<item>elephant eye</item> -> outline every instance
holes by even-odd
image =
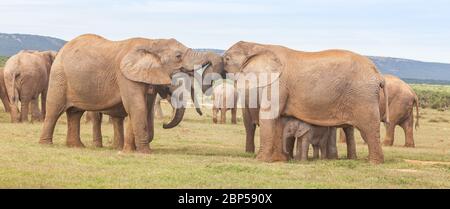
[[[180,60],[182,58],[182,54],[181,53],[177,53],[176,56],[176,58]]]

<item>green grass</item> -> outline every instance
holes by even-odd
[[[367,146],[363,144],[361,139],[357,138],[358,160],[345,160],[345,145],[338,144],[340,159],[332,161],[323,160],[303,162],[275,163],[263,163],[254,159],[254,155],[244,153],[245,133],[241,118],[238,125],[212,125],[210,110],[204,109],[206,116],[200,117],[191,108],[187,113],[186,118],[179,126],[171,130],[161,129],[162,121],[156,121],[155,139],[151,144],[153,151],[151,155],[133,154],[121,154],[110,148],[112,136],[112,125],[105,122],[103,126],[105,148],[100,149],[94,148],[91,142],[91,124],[82,124],[81,137],[87,148],[83,149],[68,148],[64,145],[66,130],[65,117],[61,118],[55,130],[54,145],[44,146],[37,143],[41,129],[42,123],[9,124],[9,116],[5,113],[0,113],[0,121],[2,128],[0,135],[0,188],[450,188],[450,165],[436,164],[411,163],[404,160],[450,162],[450,123],[440,121],[433,123],[427,121],[436,118],[450,119],[450,112],[440,112],[433,110],[423,110],[421,127],[416,133],[416,149],[402,147],[404,140],[400,128],[396,134],[395,147],[384,147],[386,163],[378,166],[370,165],[367,161]]]

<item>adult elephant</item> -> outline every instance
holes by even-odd
[[[8,59],[9,60],[5,63],[4,72],[4,80],[9,100],[11,118],[12,122],[20,122],[27,121],[30,102],[32,103],[33,111],[33,119],[41,120],[47,110],[45,105],[48,85],[48,79],[51,67],[56,54],[54,51],[47,51],[41,52],[28,50],[24,50]],[[42,114],[34,108],[38,108],[38,98],[41,94],[41,104]],[[21,104],[21,107],[19,111],[19,100]]]
[[[383,143],[386,146],[392,146],[394,142],[395,128],[398,124],[404,130],[405,138],[405,147],[415,147],[413,132],[413,130],[419,126],[419,100],[416,94],[412,88],[398,77],[391,75],[384,75],[387,91],[389,92],[388,96],[389,106],[388,105],[389,113],[389,123],[385,123],[386,133]],[[385,94],[380,94],[380,111],[382,122],[385,122],[385,116],[386,109],[384,105],[385,99]],[[340,137],[340,142],[346,142],[345,136],[341,132]],[[416,109],[416,123],[414,124],[414,106]]]
[[[3,68],[0,68],[0,98],[3,104],[5,112],[10,112],[10,108],[9,101],[6,90],[6,85],[5,87],[4,79]]]
[[[55,60],[50,77],[47,106],[47,113],[40,139],[41,144],[51,144],[53,140],[53,132],[57,121],[62,113],[66,111],[68,123],[67,142],[68,147],[85,147],[79,138],[80,124],[80,119],[84,111],[101,111],[116,117],[124,117],[120,114],[124,112],[130,117],[129,130],[134,135],[136,148],[126,141],[123,150],[129,152],[136,150],[141,153],[150,153],[149,143],[153,138],[153,107],[156,94],[152,89],[162,85],[171,85],[171,78],[179,72],[194,73],[194,67],[201,66],[208,66],[207,72],[221,72],[223,68],[221,57],[213,53],[203,53],[195,52],[174,39],[152,39],[136,38],[120,41],[110,41],[96,35],[89,34],[80,36],[69,42],[62,48]],[[177,114],[174,124],[182,119],[183,114]],[[185,112],[182,107],[176,110]],[[205,84],[204,88],[211,84]]]
[[[254,75],[259,79],[255,86],[262,89],[264,95],[273,99],[265,99],[261,101],[259,115],[261,146],[256,159],[268,162],[279,161],[287,161],[287,156],[283,153],[282,140],[282,132],[283,128],[280,116],[291,116],[311,124],[322,126],[344,126],[346,134],[352,136],[353,132],[352,126],[358,128],[368,143],[370,162],[376,164],[384,162],[384,157],[380,143],[379,120],[380,122],[379,99],[380,91],[386,91],[384,87],[384,79],[371,61],[365,57],[348,51],[336,50],[331,50],[319,52],[306,52],[296,51],[285,47],[273,45],[266,45],[240,41],[225,52],[224,56],[224,68],[227,73],[240,73],[239,80],[245,79]],[[347,139],[348,158],[356,158],[356,151],[353,137]],[[267,79],[267,74],[272,77]]]

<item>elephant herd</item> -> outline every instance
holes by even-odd
[[[67,116],[67,147],[85,147],[80,138],[80,119],[87,110],[93,122],[94,144],[98,147],[102,146],[100,125],[102,114],[110,115],[114,128],[114,147],[125,152],[151,153],[150,144],[154,137],[154,105],[159,103],[158,97],[169,100],[174,110],[173,118],[163,128],[173,128],[182,121],[186,107],[185,96],[190,94],[198,113],[202,114],[192,86],[185,83],[199,82],[203,94],[213,95],[213,121],[217,123],[217,112],[222,112],[220,123],[225,122],[226,109],[232,109],[232,122],[236,124],[236,113],[238,96],[242,105],[243,121],[246,132],[246,152],[255,152],[254,140],[256,127],[260,126],[260,145],[257,159],[266,162],[285,161],[291,158],[306,160],[310,144],[314,147],[314,158],[337,159],[336,138],[336,128],[341,128],[347,147],[347,158],[356,159],[356,148],[354,136],[354,128],[359,130],[369,149],[369,162],[376,164],[385,162],[380,140],[380,122],[385,122],[387,131],[384,144],[392,146],[395,126],[400,125],[405,131],[406,139],[405,146],[413,147],[413,107],[417,107],[417,128],[419,103],[416,94],[407,84],[393,76],[382,76],[372,61],[366,57],[345,50],[330,50],[318,52],[303,52],[276,45],[266,45],[241,41],[235,44],[222,55],[211,52],[198,52],[173,39],[156,39],[134,38],[121,41],[111,41],[97,35],[87,34],[80,36],[65,44],[59,52],[22,51],[10,58],[5,65],[0,91],[2,101],[13,122],[27,121],[29,108],[35,120],[44,120],[39,144],[52,144],[55,125],[64,112]],[[213,84],[220,80],[224,82],[214,89]],[[41,94],[41,112],[37,105]],[[179,82],[177,78],[185,76],[184,82]],[[296,156],[293,148],[296,140],[297,144]],[[124,117],[129,118],[124,128]],[[233,98],[231,103],[223,98]],[[233,84],[222,79],[234,80]]]

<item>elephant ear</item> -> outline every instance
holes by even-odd
[[[161,65],[161,60],[159,56],[149,48],[140,47],[133,50],[126,55],[122,60],[120,66],[121,72],[127,79],[138,82],[141,82],[154,85],[167,85],[171,84],[170,76],[167,71],[164,70]]]
[[[278,57],[272,52],[268,50],[257,50],[254,53],[247,57],[247,58],[243,63],[240,71],[245,77],[247,79],[256,77],[258,80],[256,87],[263,87],[267,86],[271,84],[277,80],[281,74],[282,64]],[[241,74],[238,79],[243,79]]]

